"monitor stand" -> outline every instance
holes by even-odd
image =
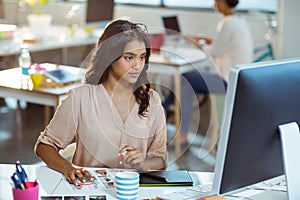
[[[299,188],[300,178],[299,174],[300,164],[299,156],[300,154],[300,134],[298,124],[295,122],[290,123],[284,124],[279,126],[279,131],[281,139],[282,149],[282,153],[284,169],[287,186],[288,199],[292,200],[293,199],[300,199],[300,192]]]

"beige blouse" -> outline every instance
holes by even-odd
[[[135,103],[126,121],[123,123],[111,98],[102,84],[96,85],[85,84],[81,86],[73,89],[68,92],[67,96],[58,107],[52,119],[47,127],[41,133],[35,145],[35,151],[39,142],[53,146],[56,150],[64,149],[76,137],[76,150],[72,161],[75,165],[89,167],[98,167],[121,168],[118,159],[118,151],[125,145],[130,145],[140,149],[145,159],[153,157],[160,157],[163,161],[166,169],[168,162],[168,157],[166,145],[166,121],[164,109],[161,104],[161,100],[157,92],[153,90],[150,91],[150,103],[148,117],[139,117],[138,112],[139,104]]]

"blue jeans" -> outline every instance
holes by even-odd
[[[183,74],[181,82],[181,133],[188,133],[191,119],[193,112],[193,97],[198,94],[216,93],[223,94],[225,93],[227,88],[227,84],[218,74],[214,73],[204,72],[200,72],[195,70]],[[174,94],[171,90],[163,103],[163,106],[166,110],[174,100]]]

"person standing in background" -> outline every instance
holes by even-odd
[[[253,44],[251,31],[246,21],[240,16],[236,14],[235,9],[239,2],[238,0],[215,0],[214,7],[215,11],[222,14],[223,16],[217,26],[215,39],[197,36],[183,36],[184,39],[193,44],[207,53],[209,63],[216,72],[201,72],[197,70],[191,71],[183,74],[182,80],[181,109],[182,120],[181,125],[181,142],[186,143],[193,110],[192,105],[193,98],[196,94],[215,93],[225,93],[229,79],[229,75],[230,69],[233,65],[251,63],[253,60]],[[174,99],[174,95],[171,91],[163,103],[163,107],[167,109]]]

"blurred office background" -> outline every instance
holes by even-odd
[[[300,0],[267,0],[263,1],[241,0],[237,11],[245,17],[251,28],[255,47],[271,44],[275,59],[298,57],[300,53],[299,49],[300,43],[299,39],[300,29],[296,22],[299,17]],[[126,17],[134,21],[143,23],[153,30],[162,30],[163,26],[161,16],[168,14],[177,14],[182,33],[208,36],[213,38],[218,21],[223,17],[219,14],[215,13],[213,7],[214,0],[190,0],[186,1],[174,0],[141,0],[137,1],[129,0],[114,0],[112,18]],[[24,163],[36,163],[40,161],[33,153],[33,145],[39,133],[44,127],[44,113],[43,106],[29,103],[26,109],[9,109],[2,98],[0,98],[0,163],[12,163],[19,158]],[[88,2],[101,4],[102,0],[52,0],[45,7],[45,13],[52,15],[51,29],[44,33],[48,37],[43,39],[42,43],[49,45],[62,41],[73,40],[80,41],[84,37],[88,37],[86,28],[91,25],[94,29],[93,37],[98,38],[97,29],[106,24],[91,18],[102,14],[97,10],[89,7]],[[31,53],[33,62],[41,63],[46,62],[76,66],[80,66],[93,47],[93,44],[79,44],[62,48],[36,48]],[[28,26],[27,15],[32,14],[32,8],[23,5],[17,0],[0,0],[0,24],[16,25],[15,35],[22,38],[22,33],[26,32]],[[17,67],[17,57],[19,53],[20,38],[2,39],[0,41],[0,70]],[[211,171],[214,163],[213,158],[201,159],[194,155],[188,148],[184,148],[184,154],[180,157],[181,161],[169,167],[174,169],[183,168],[193,170]],[[72,28],[73,33],[62,31],[56,27]],[[169,146],[170,156],[174,156],[174,148]],[[33,41],[32,46],[38,46],[38,41]],[[172,115],[170,120],[172,124]]]

